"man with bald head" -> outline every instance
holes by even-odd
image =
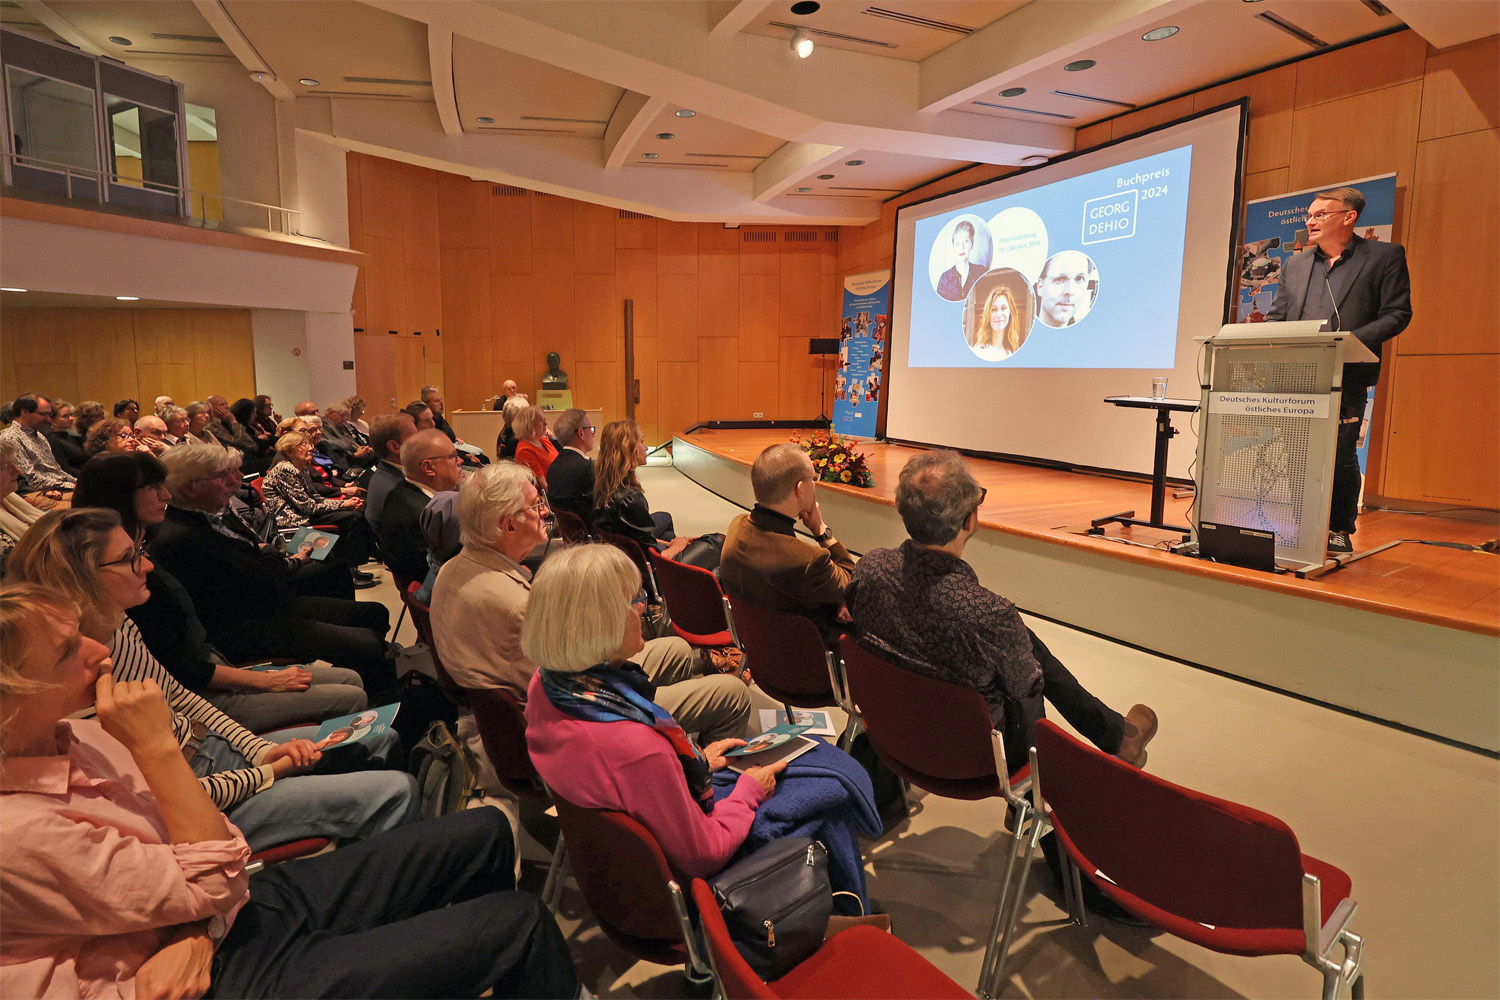
[[[309,400],[300,402],[294,407],[294,415],[299,416],[320,416],[319,407],[315,402]]]
[[[167,424],[159,417],[153,414],[139,417],[134,428],[141,445],[154,456],[159,457],[172,444],[167,440],[168,430]]]
[[[799,446],[783,443],[766,448],[752,465],[751,480],[756,503],[751,513],[735,518],[728,531],[718,572],[723,588],[734,597],[766,609],[803,615],[818,625],[827,643],[835,643],[848,617],[841,612],[845,592],[856,564],[847,550],[825,525],[817,498],[818,478],[811,460]],[[817,545],[810,545],[796,537],[795,530],[799,520]]]
[[[409,580],[423,581],[428,573],[428,547],[421,529],[421,514],[430,501],[440,493],[457,489],[460,481],[460,462],[454,443],[437,429],[414,432],[401,446],[400,457],[404,477],[388,494],[379,519],[375,526],[388,566],[395,573]]]

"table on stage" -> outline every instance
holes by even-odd
[[[1143,396],[1109,396],[1104,401],[1120,407],[1155,409],[1157,414],[1150,519],[1144,520],[1134,518],[1134,510],[1091,520],[1091,534],[1103,534],[1105,525],[1115,523],[1189,533],[1189,527],[1163,523],[1166,485],[1166,470],[1169,441],[1179,432],[1171,425],[1171,412],[1196,412],[1200,407],[1199,400],[1158,398]]]

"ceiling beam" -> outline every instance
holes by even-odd
[[[428,25],[428,46],[431,83],[439,119],[444,132],[449,135],[460,135],[463,130],[457,105],[453,76],[453,32]]]
[[[25,12],[65,41],[92,55],[110,55],[107,51],[95,42],[86,34],[42,0],[18,0],[18,6]]]
[[[771,5],[772,0],[721,0],[710,5],[710,18],[713,24],[708,33],[714,37],[730,37],[737,34],[751,23],[767,8]]]
[[[1440,49],[1491,36],[1500,31],[1500,6],[1490,0],[1382,0],[1392,13],[1433,46]]]
[[[797,142],[787,142],[759,164],[752,173],[753,179],[752,195],[756,202],[765,202],[785,194],[789,188],[810,174],[842,158],[849,147],[837,145]]]
[[[214,31],[256,81],[262,85],[277,101],[293,101],[296,95],[284,84],[278,80],[274,70],[268,65],[237,25],[219,0],[193,0],[194,5]]]
[[[629,156],[636,143],[659,114],[668,106],[665,100],[626,90],[611,116],[604,135],[605,170],[617,170],[629,163]]]
[[[1132,31],[1143,30],[1170,13],[1196,5],[1200,0],[1049,0],[1045,3],[1029,3],[926,58],[921,63],[917,110],[930,113],[954,108],[997,90],[1037,70],[1061,64],[1086,53],[1101,42]]]

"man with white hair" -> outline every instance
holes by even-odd
[[[160,415],[161,408],[175,405],[175,401],[172,396],[164,395],[158,395],[153,402],[152,412]]]
[[[521,630],[529,597],[531,574],[520,561],[548,538],[545,520],[548,509],[528,469],[502,461],[471,474],[458,491],[457,511],[462,533],[463,549],[439,571],[432,602],[432,629],[443,664],[461,687],[506,690],[523,704],[536,667],[521,650]],[[699,733],[702,744],[743,735],[751,708],[746,684],[727,674],[701,675],[698,654],[683,640],[673,637],[648,641],[637,662],[657,687],[655,701],[670,712],[688,733]]]

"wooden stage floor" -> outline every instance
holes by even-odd
[[[986,528],[1168,569],[1489,636],[1500,636],[1500,555],[1407,543],[1315,580],[1299,580],[1290,574],[1270,574],[1215,564],[1080,534],[1092,519],[1133,509],[1143,518],[1149,516],[1150,484],[1005,462],[970,459],[970,468],[988,492],[980,517]],[[1496,523],[1439,516],[1372,511],[1361,514],[1355,544],[1359,551],[1401,538],[1479,544],[1500,534]],[[878,484],[869,490],[825,483],[819,487],[892,507],[900,467],[921,449],[885,443],[861,444]],[[704,450],[747,466],[764,447],[790,438],[787,430],[729,430],[704,428],[684,438]],[[1151,545],[1178,539],[1178,535],[1149,528],[1109,526],[1109,535]],[[1189,499],[1173,500],[1169,488],[1164,520],[1185,525]]]

